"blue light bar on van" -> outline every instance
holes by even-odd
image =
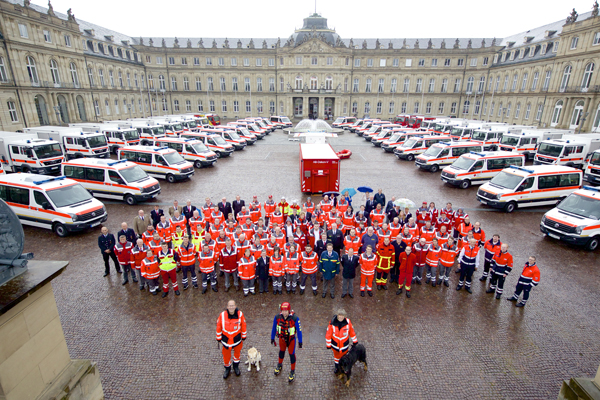
[[[482,153],[479,153],[471,151],[470,154],[473,154],[478,156],[485,157],[486,155]]]
[[[168,147],[158,147],[153,149],[154,151],[167,150],[170,148]]]
[[[107,163],[108,166],[112,166],[117,164],[126,162],[129,160],[124,159],[122,160],[114,161]]]
[[[54,177],[42,180],[32,182],[36,185],[40,185],[44,183],[60,180],[62,180],[66,178],[65,176],[57,176],[59,177]]]
[[[512,165],[508,167],[511,168],[521,170],[530,173],[535,173],[535,171],[530,169],[525,168],[517,166]]]
[[[600,192],[600,187],[584,186],[583,185],[583,189],[599,192]]]
[[[447,145],[452,145],[452,142],[439,142],[436,144],[444,145],[449,146]]]

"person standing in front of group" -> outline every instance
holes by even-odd
[[[228,300],[227,309],[220,314],[217,321],[216,336],[218,347],[222,347],[222,352],[225,370],[224,369],[223,379],[227,379],[231,371],[232,362],[231,358],[233,350],[233,367],[235,375],[239,376],[241,373],[239,365],[243,343],[247,336],[246,327],[246,320],[244,314],[238,309],[234,300]]]
[[[480,248],[477,239],[471,238],[468,246],[463,247],[459,255],[458,261],[460,266],[460,276],[458,285],[456,289],[458,291],[462,289],[463,285],[466,285],[466,291],[472,295],[471,285],[473,273],[479,268],[479,258],[478,253]]]
[[[343,309],[339,309],[330,322],[326,334],[326,347],[333,350],[334,361],[335,369],[334,373],[337,374],[340,372],[339,367],[339,361],[348,351],[350,346],[350,342],[355,345],[358,342],[352,323],[347,317],[346,311]]]
[[[347,254],[343,255],[341,260],[342,274],[343,281],[342,282],[342,293],[341,297],[344,298],[347,294],[351,298],[353,298],[353,285],[354,279],[356,275],[356,269],[358,266],[359,261],[359,257],[354,254],[354,250],[351,246],[347,250]]]
[[[298,344],[301,349],[303,344],[302,337],[302,331],[299,318],[293,311],[289,302],[283,302],[280,307],[280,313],[274,318],[271,336],[271,343],[275,346],[279,345],[278,364],[274,371],[274,375],[278,376],[281,372],[286,350],[289,352],[291,366],[291,370],[287,382],[292,383],[295,378],[295,373],[296,357],[295,353],[296,337],[298,338]],[[275,339],[277,337],[280,343],[276,343]]]
[[[529,294],[532,288],[538,285],[540,280],[540,272],[536,262],[536,257],[530,256],[524,267],[517,284],[515,292],[512,297],[506,300],[517,302],[516,307],[524,307],[529,299]],[[522,301],[518,302],[519,296],[523,293]]]
[[[326,246],[327,250],[322,253],[319,260],[319,270],[321,271],[323,278],[323,290],[322,297],[325,298],[329,287],[330,289],[330,293],[332,300],[335,296],[334,292],[335,290],[335,276],[339,273],[340,259],[339,254],[333,250],[333,243],[328,242]]]
[[[114,252],[114,246],[116,245],[116,241],[114,235],[109,232],[107,227],[102,227],[101,234],[98,238],[98,245],[102,253],[103,260],[105,265],[105,270],[104,277],[110,274],[109,262],[109,258],[113,260],[114,267],[117,273],[122,273],[119,262]]]

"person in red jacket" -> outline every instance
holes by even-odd
[[[398,279],[399,288],[395,295],[400,295],[404,286],[406,289],[406,295],[409,299],[412,295],[410,294],[413,271],[415,267],[416,257],[412,252],[412,248],[409,246],[407,246],[404,252],[400,254],[399,259],[399,281]]]
[[[492,261],[493,265],[493,269],[491,269],[491,276],[490,285],[486,293],[496,293],[496,299],[500,299],[502,295],[504,283],[507,275],[512,271],[513,265],[513,257],[508,251],[508,244],[504,243],[501,246],[500,251],[495,254]]]
[[[237,308],[234,300],[228,300],[227,309],[220,314],[217,320],[216,335],[216,339],[218,343],[218,347],[222,347],[222,351],[225,370],[223,375],[223,379],[227,379],[231,370],[231,353],[233,349],[233,367],[235,375],[238,376],[241,374],[239,367],[240,358],[243,345],[243,341],[247,338],[245,315]]]
[[[500,236],[494,233],[493,238],[485,242],[484,249],[485,250],[484,257],[484,268],[482,276],[479,280],[482,281],[486,281],[488,276],[493,277],[493,269],[490,271],[494,256],[499,253],[502,245],[500,241]]]
[[[455,263],[455,260],[460,251],[454,243],[454,239],[451,237],[449,237],[446,243],[442,246],[440,258],[439,283],[440,287],[443,281],[444,286],[449,287],[449,281],[450,273]]]
[[[217,281],[215,269],[215,262],[218,256],[216,255],[215,250],[211,249],[208,244],[204,243],[202,247],[202,251],[198,253],[199,268],[201,273],[202,287],[202,294],[206,294],[208,287],[208,283],[210,280],[211,287],[214,292],[218,292]]]
[[[334,373],[337,374],[340,372],[339,367],[339,361],[348,351],[350,347],[350,342],[357,344],[358,342],[352,323],[347,317],[346,311],[343,309],[339,309],[330,322],[327,329],[326,336],[326,347],[333,350],[334,361],[335,369]]]
[[[372,250],[372,246],[370,244],[366,246],[366,251],[360,255],[359,260],[359,264],[361,268],[361,280],[360,285],[361,297],[365,297],[365,287],[370,297],[373,297],[372,290],[372,285],[376,266],[378,262],[378,258],[376,254],[373,254]]]
[[[238,265],[239,275],[242,281],[244,294],[244,298],[248,296],[248,292],[255,296],[255,285],[256,265],[256,261],[252,255],[250,248],[246,248],[243,257],[238,261]]]
[[[311,279],[313,294],[315,297],[317,294],[317,282],[316,275],[318,267],[319,256],[313,250],[311,244],[305,244],[305,251],[301,253],[302,276],[300,283],[300,295],[304,294],[307,277]]]
[[[219,254],[219,263],[221,271],[224,272],[225,286],[225,292],[228,292],[230,287],[230,276],[232,279],[237,292],[240,288],[238,278],[238,266],[237,261],[238,259],[237,250],[232,244],[232,240],[228,237],[226,240],[226,245]]]
[[[426,277],[426,284],[429,284],[431,281],[432,287],[436,287],[438,267],[440,261],[441,253],[441,249],[436,238],[434,238],[432,242],[429,246],[426,258],[426,267],[427,272]]]
[[[523,294],[522,300],[516,304],[516,307],[524,307],[529,299],[529,293],[533,287],[538,285],[540,280],[540,272],[538,267],[536,264],[536,256],[530,256],[524,267],[523,271],[518,281],[515,292],[512,297],[507,299],[509,301],[517,302],[522,292]]]
[[[144,290],[144,289],[147,284],[145,277],[142,275],[141,270],[142,262],[145,257],[147,252],[151,248],[144,243],[143,239],[139,238],[141,239],[137,239],[136,244],[132,249],[132,257],[136,272],[137,272],[140,288],[140,290]]]
[[[269,264],[269,274],[272,278],[273,282],[273,294],[282,294],[282,281],[285,274],[284,267],[284,259],[282,255],[280,255],[280,249],[276,244],[270,257]]]
[[[155,255],[153,251],[149,249],[146,253],[146,257],[142,260],[141,269],[141,274],[145,279],[148,284],[149,290],[153,295],[157,295],[160,288],[158,279],[160,275],[159,261],[157,256]]]
[[[378,290],[387,290],[388,276],[395,260],[395,249],[393,245],[392,245],[388,236],[383,239],[383,243],[380,243],[377,247],[377,255],[379,260],[376,271],[376,284]]]
[[[422,278],[423,274],[426,264],[426,258],[428,250],[428,246],[425,238],[420,238],[418,242],[414,244],[413,248],[413,252],[416,258],[415,261],[415,267],[413,273],[413,280],[419,285],[421,285]]]
[[[123,280],[122,284],[124,285],[129,282],[128,275],[131,274],[132,280],[137,283],[138,281],[135,275],[134,269],[135,271],[134,260],[132,254],[133,244],[130,242],[128,242],[125,235],[121,235],[119,238],[119,242],[114,246],[114,251],[121,266],[123,271]]]

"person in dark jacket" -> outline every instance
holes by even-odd
[[[116,241],[114,235],[110,234],[107,227],[102,227],[101,232],[102,233],[98,238],[98,245],[102,253],[103,258],[105,266],[105,272],[104,277],[110,274],[109,263],[109,258],[112,258],[117,273],[122,273],[121,268],[115,253],[114,252],[114,248]]]
[[[165,215],[163,210],[158,207],[160,206],[156,205],[154,206],[154,210],[151,211],[151,220],[152,218],[154,228],[156,228],[157,224],[160,222],[161,218],[161,216]]]
[[[327,250],[322,253],[320,257],[319,264],[319,270],[321,271],[323,278],[323,291],[322,298],[326,297],[328,288],[329,287],[332,300],[335,296],[334,294],[335,282],[335,276],[339,273],[340,269],[340,258],[338,253],[334,251],[332,243],[327,243]]]
[[[233,203],[233,208],[234,218],[237,219],[237,214],[243,209],[241,208],[245,206],[245,201],[241,199],[239,195],[238,196],[237,194],[236,199]]]
[[[331,229],[327,231],[327,241],[333,243],[333,250],[339,254],[341,254],[341,250],[343,246],[344,242],[344,234],[339,228],[336,223],[331,224]]]
[[[358,255],[354,255],[354,249],[350,247],[347,254],[343,255],[341,261],[343,283],[342,284],[342,299],[348,294],[353,299],[353,282],[356,275],[356,269],[358,266],[359,259]]]
[[[186,205],[182,207],[182,213],[188,221],[193,217],[193,213],[197,208],[191,204],[191,200],[187,200],[186,203]]]
[[[261,251],[261,257],[257,259],[256,274],[259,284],[259,293],[268,293],[269,265],[269,259],[267,256],[266,248]]]
[[[393,266],[390,272],[390,282],[397,282],[399,277],[399,268],[400,264],[399,257],[401,253],[405,251],[406,247],[406,243],[403,243],[401,233],[391,243],[394,247],[395,253],[395,257],[394,261]]]
[[[382,189],[380,188],[377,193],[373,196],[373,200],[375,203],[375,207],[377,204],[381,204],[381,206],[383,209],[386,205],[386,199],[385,194],[382,193]]]
[[[231,203],[227,201],[225,197],[223,197],[221,202],[218,203],[218,208],[221,213],[223,213],[224,218],[226,221],[229,217],[229,213],[230,214],[233,212],[232,208]]]
[[[368,194],[367,193],[367,198],[364,211],[364,215],[367,219],[368,223],[369,226],[370,224],[370,213],[376,208],[376,204],[372,196]]]
[[[136,243],[137,239],[137,236],[134,230],[130,228],[128,228],[128,224],[124,221],[121,225],[121,230],[117,232],[117,237],[120,237],[119,238],[123,235],[126,237],[127,241],[132,243]]]
[[[362,237],[361,242],[360,254],[364,253],[365,252],[368,245],[372,245],[370,246],[374,249],[376,249],[378,244],[379,239],[377,235],[375,233],[373,227],[370,226],[367,230],[367,233]]]

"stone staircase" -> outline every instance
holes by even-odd
[[[573,378],[564,381],[558,396],[558,400],[600,400],[600,368],[595,379],[589,378]]]

